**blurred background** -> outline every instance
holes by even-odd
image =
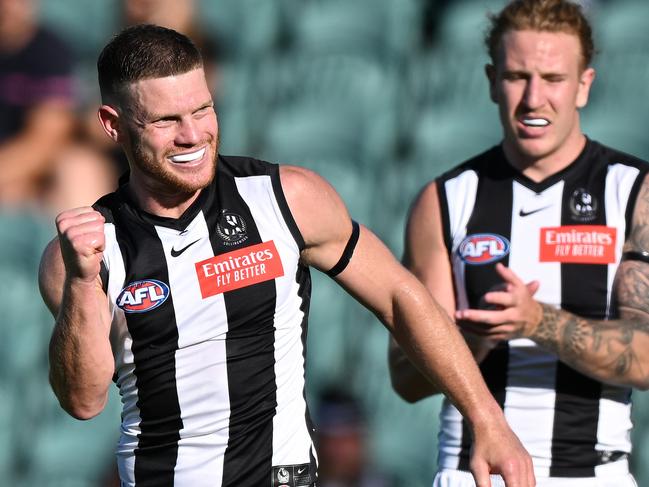
[[[249,155],[275,162],[299,164],[313,169],[328,179],[345,199],[354,218],[373,229],[399,257],[408,206],[424,183],[463,160],[499,142],[500,130],[496,108],[489,100],[484,70],[487,59],[482,42],[487,12],[499,10],[502,0],[0,0],[0,308],[0,484],[13,486],[116,487],[113,452],[119,428],[119,397],[115,389],[104,413],[83,424],[63,414],[47,382],[47,347],[53,321],[40,300],[36,279],[41,251],[55,233],[53,218],[63,208],[89,204],[113,189],[126,161],[100,130],[95,116],[99,97],[94,63],[101,48],[122,26],[142,22],[160,23],[189,34],[204,52],[219,116],[222,154]],[[308,397],[319,432],[323,485],[378,487],[386,486],[429,487],[435,468],[439,397],[408,405],[391,390],[387,367],[387,332],[370,313],[352,300],[330,280],[315,271],[308,347]],[[649,160],[649,100],[649,3],[645,0],[583,1],[595,26],[598,76],[581,122],[590,137]],[[635,393],[634,468],[640,485],[648,485],[649,401],[645,393]]]

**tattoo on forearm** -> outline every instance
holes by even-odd
[[[563,333],[563,341],[566,354],[567,353],[572,357],[580,357],[587,347],[586,343],[590,334],[585,321],[575,316],[570,316],[566,321]],[[594,346],[597,346],[597,340],[595,340]]]
[[[552,350],[556,350],[558,347],[558,310],[546,304],[542,304],[543,315],[542,320],[535,332],[531,337],[534,340],[543,347]]]
[[[645,350],[649,347],[649,274],[646,262],[629,260],[622,262],[618,268],[615,280],[612,307],[616,313],[608,320],[595,320],[583,318],[546,304],[542,305],[543,315],[542,320],[530,337],[540,346],[557,354],[562,361],[577,369],[606,381],[625,383],[633,383],[639,379],[645,382],[649,376]],[[649,175],[641,188],[634,211],[632,230],[624,247],[624,252],[649,252]]]
[[[625,308],[622,312],[622,318],[614,321],[604,321],[588,320],[545,304],[543,304],[543,319],[531,337],[535,341],[542,347],[555,353],[566,363],[581,370],[595,374],[604,370],[602,379],[615,380],[624,380],[634,367],[643,374],[644,368],[632,341],[639,333],[649,338],[649,316],[638,312],[637,307]],[[633,296],[639,297],[634,291]],[[636,291],[640,286],[636,284]],[[629,304],[628,299],[625,304]]]
[[[596,351],[601,345],[601,336],[594,334],[592,328],[587,321],[577,316],[559,310],[547,304],[543,304],[543,318],[532,337],[539,345],[560,355],[569,363],[580,358],[587,349],[589,340],[591,342],[590,347]]]

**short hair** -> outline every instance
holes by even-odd
[[[103,102],[112,102],[125,85],[140,80],[165,77],[185,73],[202,66],[203,62],[200,52],[188,37],[174,30],[151,24],[140,24],[126,28],[114,37],[104,48],[100,54],[97,62],[98,76],[100,91]]]
[[[492,61],[495,65],[502,38],[506,32],[511,31],[529,30],[551,32],[561,32],[576,35],[580,41],[582,54],[582,68],[588,67],[591,63],[594,53],[594,45],[591,26],[580,4],[567,0],[513,0],[498,13],[489,15],[490,27],[485,39],[485,43]]]

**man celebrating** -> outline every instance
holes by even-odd
[[[595,74],[590,65],[593,49],[590,27],[579,6],[566,0],[514,0],[493,18],[487,42],[492,64],[487,66],[491,97],[498,105],[504,135],[502,144],[456,167],[423,189],[412,210],[407,230],[406,263],[460,326],[489,387],[505,412],[506,418],[532,456],[539,486],[636,486],[628,468],[631,387],[647,388],[649,384],[649,305],[646,288],[649,258],[649,186],[646,181],[647,163],[589,140],[581,131],[579,109],[585,106]],[[446,401],[441,414],[439,471],[435,486],[474,486],[467,472],[472,439],[457,410]],[[402,396],[413,401],[436,392],[434,387],[417,374],[393,343],[390,356],[393,385]]]
[[[313,486],[317,477],[317,461],[304,393],[305,348],[310,289],[309,265],[326,272],[380,317],[425,374],[445,390],[470,423],[476,442],[471,464],[480,486],[489,486],[489,471],[502,473],[510,486],[534,486],[531,462],[486,388],[459,333],[415,277],[402,268],[373,234],[352,221],[332,187],[312,172],[294,167],[283,167],[248,158],[218,156],[218,125],[199,53],[189,39],[174,31],[149,24],[126,28],[105,47],[97,61],[102,101],[98,116],[106,134],[122,146],[129,160],[130,176],[115,193],[105,196],[92,208],[72,209],[57,216],[58,237],[45,249],[39,277],[44,300],[57,318],[50,346],[50,382],[63,408],[76,418],[91,418],[103,409],[111,379],[118,384],[123,403],[121,437],[117,451],[122,486]]]

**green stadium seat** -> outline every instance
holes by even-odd
[[[582,129],[589,137],[607,145],[649,161],[649,141],[646,135],[646,127],[649,120],[646,109],[641,105],[630,106],[625,104],[616,106],[612,103],[604,102],[597,105],[588,106],[584,109],[581,118]]]
[[[224,154],[244,154],[249,152],[252,135],[256,126],[255,121],[259,119],[254,116],[255,103],[253,97],[250,69],[246,64],[229,62],[222,65],[218,71],[217,86],[213,88],[219,126],[220,152]]]
[[[443,49],[449,49],[456,52],[473,52],[482,48],[485,34],[488,26],[488,19],[487,14],[497,12],[506,4],[506,0],[461,0],[450,2],[443,12],[443,16],[439,25],[438,46]]]
[[[420,32],[412,27],[417,24],[421,11],[421,4],[415,0],[402,0],[397,3],[390,0],[331,0],[324,2],[304,2],[293,19],[293,49],[297,52],[308,55],[338,55],[343,54],[363,57],[384,62],[392,62],[405,58],[420,42]]]
[[[608,2],[598,5],[594,19],[594,30],[598,43],[604,52],[609,51],[620,52],[645,51],[649,43],[649,32],[646,22],[649,17],[649,3],[643,0],[620,0],[613,2]]]
[[[274,91],[280,94],[274,105],[266,108],[269,119],[260,135],[259,152],[274,160],[280,159],[286,162],[295,163],[318,159],[330,159],[351,161],[361,166],[373,167],[379,159],[389,157],[396,143],[395,116],[395,101],[396,85],[394,76],[374,63],[353,57],[331,56],[295,60],[293,75],[289,78],[283,76]]]
[[[199,0],[197,3],[199,15],[198,21],[205,32],[214,34],[223,44],[222,49],[226,58],[235,60],[256,59],[262,58],[277,47],[280,37],[280,15],[279,2],[264,0]]]
[[[434,177],[469,158],[499,143],[502,137],[502,132],[495,104],[480,110],[478,106],[465,106],[462,110],[438,108],[434,106],[422,113],[413,136],[413,157],[418,167],[419,174],[425,175],[430,178]]]

